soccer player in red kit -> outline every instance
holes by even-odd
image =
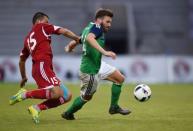
[[[33,119],[35,123],[39,123],[39,115],[42,110],[44,110],[56,107],[70,101],[71,97],[71,93],[70,92],[61,82],[56,76],[53,70],[53,66],[52,61],[53,56],[51,48],[51,35],[54,34],[59,35],[61,34],[78,42],[79,42],[80,38],[80,37],[76,35],[68,29],[53,25],[48,23],[48,19],[49,19],[48,15],[45,14],[41,12],[37,12],[33,17],[33,26],[31,30],[24,40],[24,46],[20,54],[19,67],[22,79],[19,86],[24,87],[26,82],[27,82],[27,78],[25,68],[25,63],[29,55],[31,55],[32,59],[32,75],[38,86],[38,89],[34,90],[28,91],[22,88],[19,91],[19,92],[10,98],[10,105],[13,105],[26,99],[48,99],[43,102],[39,104],[30,106],[28,109],[29,113],[31,114]]]

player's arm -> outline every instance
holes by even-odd
[[[60,28],[58,31],[59,34],[63,34],[65,36],[74,40],[78,43],[80,43],[80,36],[78,36],[74,33],[68,29],[66,28]]]
[[[69,29],[58,26],[57,26],[50,24],[44,24],[42,28],[43,32],[45,32],[46,36],[49,35],[54,34],[61,35],[61,34],[65,36],[66,37],[70,38],[74,40],[78,43],[80,42],[80,36],[78,36],[70,30]]]
[[[116,54],[115,53],[111,51],[107,51],[102,48],[98,43],[95,38],[96,38],[95,34],[93,33],[89,33],[87,37],[86,38],[86,42],[87,40],[89,44],[100,52],[104,55],[109,57],[113,57],[111,58],[114,59],[116,58]]]
[[[20,87],[26,86],[25,85],[25,84],[27,81],[28,80],[26,75],[26,71],[25,64],[28,57],[30,53],[29,52],[27,49],[26,47],[25,49],[25,45],[20,54],[19,63],[19,67],[20,73],[22,80],[20,82]]]
[[[73,50],[79,43],[74,40],[71,41],[66,45],[64,49],[66,53],[67,52],[72,52]]]
[[[27,81],[28,80],[26,74],[25,64],[26,60],[25,60],[20,57],[19,64],[20,73],[22,78],[22,80],[20,82],[20,87],[26,86],[25,85],[25,84]]]

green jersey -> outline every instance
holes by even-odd
[[[86,41],[86,37],[87,37],[89,33],[91,33],[95,34],[96,38],[95,38],[99,45],[103,48],[104,46],[104,33],[101,26],[94,23],[90,22],[84,29],[82,32],[81,39],[83,46],[83,52],[81,62],[80,71],[84,73],[91,74],[97,74],[99,70],[101,65],[101,61],[102,55],[99,51],[94,48]]]

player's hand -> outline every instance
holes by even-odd
[[[73,52],[73,50],[70,45],[66,45],[68,46],[65,46],[64,51],[68,53],[71,52]]]
[[[67,46],[64,47],[64,51],[68,53],[69,51],[70,53],[70,49],[68,44]]]
[[[28,79],[27,78],[23,78],[20,82],[20,86],[21,88],[24,87]]]
[[[64,51],[67,52],[73,52],[73,49],[76,47],[77,43],[76,41],[72,41],[67,45],[65,46]]]
[[[114,52],[110,51],[106,51],[104,55],[108,57],[111,57],[112,59],[116,59],[116,54]]]

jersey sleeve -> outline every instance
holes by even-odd
[[[42,27],[44,32],[48,35],[55,34],[59,35],[58,30],[62,27],[50,24],[46,24]]]
[[[20,58],[24,60],[25,60],[29,57],[30,53],[26,46],[25,47],[25,43],[24,46],[20,53]]]
[[[96,39],[100,37],[101,36],[102,36],[103,31],[101,26],[100,25],[94,24],[92,28],[90,29],[90,33],[91,33],[95,34],[96,38]]]

